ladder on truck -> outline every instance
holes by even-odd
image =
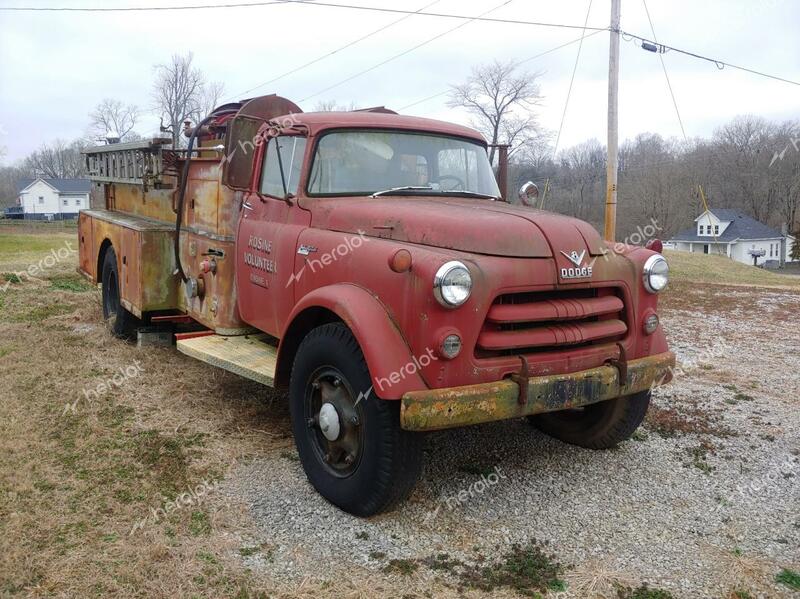
[[[126,183],[144,186],[145,189],[159,187],[162,183],[162,177],[164,173],[165,163],[163,149],[172,143],[172,139],[167,137],[157,137],[151,139],[97,146],[84,150],[88,174],[88,178],[96,182],[115,183]]]

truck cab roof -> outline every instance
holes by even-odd
[[[314,112],[289,114],[272,120],[282,122],[291,119],[292,123],[305,126],[309,129],[310,134],[315,135],[327,129],[346,128],[367,128],[411,130],[459,137],[473,140],[483,145],[487,143],[483,136],[477,131],[468,127],[443,121],[413,116],[401,115],[385,112],[360,111],[340,112]]]

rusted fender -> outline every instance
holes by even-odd
[[[375,296],[360,286],[349,283],[340,283],[318,288],[304,296],[293,309],[281,338],[287,339],[291,324],[307,309],[321,307],[334,312],[350,329],[358,342],[368,366],[373,383],[373,388],[370,397],[379,397],[383,399],[399,399],[406,393],[427,388],[418,371],[418,366],[406,341],[382,302]],[[281,360],[286,359],[283,343],[279,349],[278,364],[281,369]]]
[[[670,381],[676,358],[672,352],[665,353],[629,361],[625,380],[620,381],[620,372],[616,366],[606,365],[574,373],[533,377],[528,379],[527,397],[520,401],[520,385],[510,379],[461,387],[408,392],[403,395],[401,406],[401,425],[403,429],[418,431],[437,430],[526,416],[546,412],[574,408],[639,392]]]

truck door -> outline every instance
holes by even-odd
[[[254,191],[245,192],[237,237],[237,261],[236,278],[241,318],[247,323],[274,336],[280,336],[281,326],[294,306],[294,263],[298,237],[310,222],[310,213],[295,204],[306,147],[306,137],[299,135],[282,135],[270,139],[264,150],[261,163],[254,166],[260,170]],[[290,199],[285,199],[284,183]]]

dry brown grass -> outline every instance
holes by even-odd
[[[353,566],[345,580],[288,582],[263,571],[251,573],[238,552],[254,526],[246,507],[212,491],[203,500],[154,519],[151,513],[188,489],[222,480],[237,464],[272,452],[280,454],[293,445],[285,395],[182,356],[173,349],[141,349],[112,338],[102,324],[99,291],[72,285],[77,256],[46,271],[38,280],[24,279],[0,295],[0,597],[282,597],[397,597],[398,584],[408,597],[462,596],[425,572],[401,578]],[[38,227],[28,235],[0,227],[0,273],[23,268],[74,237]],[[83,394],[138,361],[143,371],[90,401]],[[147,523],[131,532],[145,518]]]
[[[652,401],[648,410],[645,421],[647,428],[665,437],[669,437],[677,435],[690,434],[710,435],[718,437],[730,437],[734,432],[718,423],[719,418],[704,409],[684,402],[679,407],[663,407]]]
[[[0,295],[0,595],[5,596],[255,596],[278,588],[277,583],[257,580],[228,555],[237,553],[234,533],[247,523],[238,506],[228,506],[212,492],[204,500],[177,510],[131,534],[132,527],[176,495],[205,481],[217,481],[239,460],[287,446],[289,437],[288,412],[280,394],[227,374],[214,371],[171,350],[140,350],[110,337],[102,322],[97,291],[70,291],[51,285],[54,277],[63,282],[76,266],[74,259],[50,269],[37,280],[23,280]],[[16,236],[5,236],[0,272],[38,259],[44,249],[39,234],[26,243]],[[89,401],[83,393],[139,361],[143,372]],[[51,235],[46,238],[53,248],[63,244],[63,236]],[[75,414],[64,407],[75,402]]]

